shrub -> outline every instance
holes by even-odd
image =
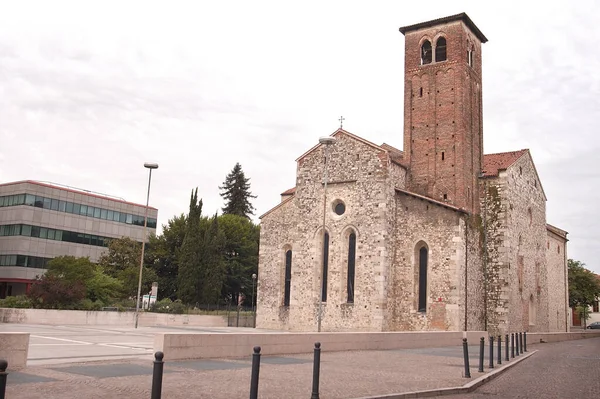
[[[0,308],[32,308],[33,306],[32,301],[28,297],[24,295],[18,296],[9,296],[4,299],[0,299]]]
[[[156,302],[151,306],[150,311],[160,313],[182,314],[185,312],[186,308],[180,300],[172,301],[168,298],[166,298]]]

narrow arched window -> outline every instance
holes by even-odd
[[[327,232],[324,234],[323,253],[323,272],[322,279],[321,302],[327,302],[327,294],[328,272],[328,263],[329,241],[329,235]]]
[[[418,294],[418,312],[426,312],[427,302],[427,280],[428,258],[428,252],[426,247],[421,247],[419,251],[419,263]]]
[[[355,267],[356,245],[356,233],[351,233],[349,237],[348,246],[348,254],[347,287],[347,303],[354,303],[355,272]]]
[[[285,273],[284,296],[284,306],[290,306],[291,286],[291,278],[292,256],[292,250],[287,250],[285,256]]]
[[[446,48],[446,39],[443,37],[439,37],[436,43],[435,54],[435,61],[437,62],[444,61],[447,59]]]
[[[421,65],[430,64],[432,61],[432,46],[430,40],[425,40],[421,47]]]

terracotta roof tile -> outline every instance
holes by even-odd
[[[510,152],[492,154],[488,154],[484,155],[483,160],[483,177],[489,177],[498,176],[501,170],[505,170],[520,158],[524,154],[530,151],[526,149],[522,149],[522,150]]]
[[[296,188],[297,187],[292,187],[294,188],[291,188],[287,190],[280,194],[283,196],[284,195],[291,195],[295,194]]]

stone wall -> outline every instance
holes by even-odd
[[[386,274],[389,267],[390,222],[387,217],[394,186],[391,182],[390,161],[387,150],[340,130],[336,134],[337,142],[330,147],[326,212],[326,232],[330,235],[327,282],[327,301],[323,303],[322,329],[326,331],[381,331],[385,308]],[[323,186],[324,146],[319,146],[298,159],[296,194],[262,217],[257,313],[257,327],[309,331],[316,331],[320,292],[320,275],[322,260]],[[347,282],[348,237],[353,231],[356,236],[355,290],[353,303],[348,303]],[[292,269],[290,306],[284,306],[285,253],[292,249]],[[340,201],[345,204],[345,214],[337,215],[333,210]],[[402,177],[402,170],[396,170],[393,175]]]
[[[68,325],[99,325],[134,326],[135,312],[88,311],[68,310],[38,309],[0,308],[0,323],[29,324]],[[227,327],[226,316],[198,315],[181,315],[147,312],[141,312],[137,323],[141,326],[192,326],[215,327]]]
[[[461,272],[464,268],[465,240],[464,220],[460,212],[404,193],[398,193],[396,200],[396,229],[394,237],[394,259],[390,279],[390,291],[388,297],[388,321],[386,329],[410,331],[419,330],[462,330],[464,316],[464,280]],[[421,313],[417,307],[419,291],[419,251],[422,246],[427,247],[428,259],[427,282],[427,310]]]
[[[571,323],[568,314],[568,281],[566,243],[566,237],[559,231],[554,228],[548,228],[547,232],[546,255],[546,261],[545,265],[547,278],[544,289],[547,289],[549,301],[548,306],[548,331],[567,331]]]
[[[546,216],[545,203],[546,199],[529,152],[526,152],[506,170],[500,172],[498,177],[484,180],[486,195],[482,195],[482,207],[487,208],[486,231],[486,269],[489,285],[488,296],[489,302],[487,319],[488,329],[495,334],[510,331],[548,331],[549,327],[548,304],[553,295],[548,291],[548,277],[546,269]]]

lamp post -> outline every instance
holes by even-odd
[[[324,169],[323,176],[324,184],[323,207],[322,234],[322,239],[323,247],[321,248],[322,254],[319,300],[318,313],[318,332],[321,332],[323,300],[324,279],[325,247],[325,230],[326,214],[327,194],[328,172],[327,168],[329,155],[329,146],[335,143],[336,141],[335,137],[319,137],[319,143],[325,145],[324,154]]]
[[[150,192],[151,178],[152,170],[158,168],[158,164],[154,163],[144,163],[145,168],[149,169],[149,175],[147,195],[147,200],[145,210],[144,225],[144,229],[142,241],[142,246],[140,262],[139,277],[138,288],[136,300],[135,327],[137,329],[138,325],[139,313],[140,302],[141,296],[141,291],[143,268],[144,254],[145,246],[145,242],[147,238],[147,222],[148,216],[149,196]]]
[[[252,302],[253,322],[253,327],[256,328],[256,315],[255,296],[255,290],[257,275],[258,274],[254,273],[252,275]]]

